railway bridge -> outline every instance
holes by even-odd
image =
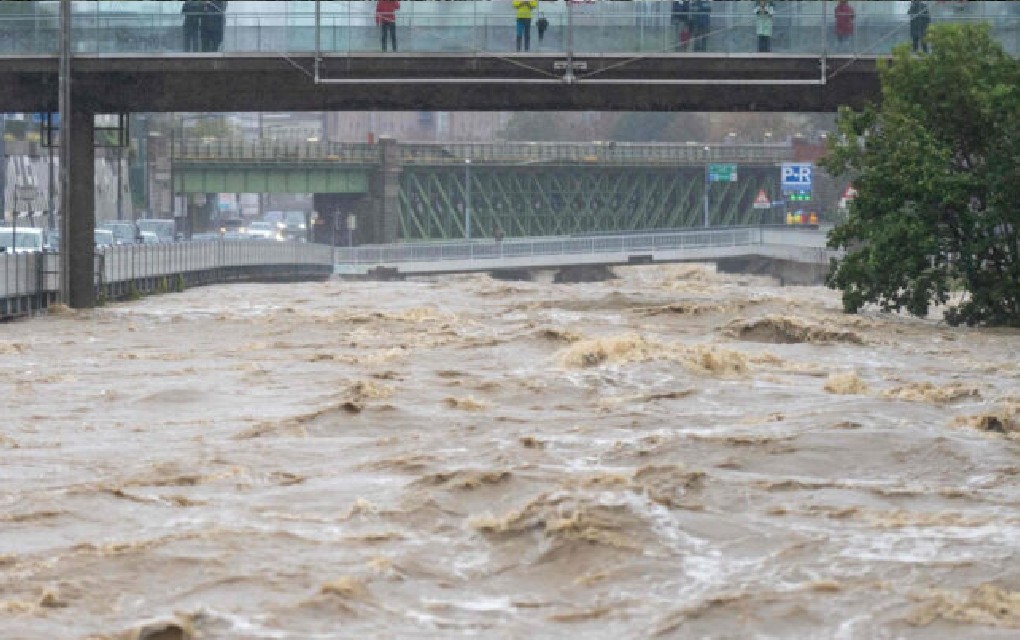
[[[781,164],[804,160],[819,151],[808,145],[738,145],[508,142],[502,143],[402,143],[385,137],[373,144],[335,143],[232,142],[219,140],[175,140],[171,168],[174,193],[316,193],[314,240],[331,244],[335,228],[346,234],[346,217],[354,214],[358,244],[489,238],[497,234],[516,237],[549,236],[610,232],[623,233],[711,226],[782,224],[786,205],[779,187]],[[826,176],[817,176],[812,204],[819,213],[834,210],[840,186]],[[712,164],[734,169],[725,182],[708,180]],[[775,207],[755,208],[754,200],[763,192]]]

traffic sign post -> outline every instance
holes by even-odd
[[[810,163],[783,163],[781,170],[781,181],[780,185],[783,193],[789,193],[793,192],[810,194],[812,190],[813,178],[813,165]]]
[[[709,164],[709,182],[737,182],[737,164]]]
[[[712,182],[737,182],[737,165],[728,163],[724,164],[716,163],[706,164],[705,174],[704,197],[704,226],[709,227],[709,187]]]
[[[753,208],[758,209],[769,209],[772,207],[772,203],[766,193],[764,189],[760,189],[757,195],[753,204]]]
[[[812,200],[813,182],[813,163],[782,163],[781,168],[780,190],[784,196],[784,206],[793,203],[802,203]],[[791,221],[790,208],[786,208],[786,220],[788,225]]]
[[[845,214],[848,211],[851,201],[857,197],[858,193],[851,183],[847,185],[837,205],[839,210]]]

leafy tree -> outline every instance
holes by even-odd
[[[829,154],[822,164],[833,174],[851,174],[858,192],[847,221],[830,232],[829,247],[848,249],[845,259],[833,265],[827,284],[841,290],[845,310],[852,313],[873,302],[885,310],[901,310],[924,317],[932,304],[946,304],[955,290],[964,295],[945,315],[948,323],[1020,326],[1020,64],[1006,54],[984,25],[946,25],[927,31],[933,53],[914,57],[904,46],[896,49],[890,61],[880,66],[883,99],[881,105],[856,112],[841,110]]]

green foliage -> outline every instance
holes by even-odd
[[[127,300],[132,301],[136,301],[141,299],[141,294],[135,283],[132,281],[129,286],[127,294]]]
[[[1020,325],[1020,63],[1008,56],[990,36],[986,25],[936,25],[927,32],[933,53],[914,57],[905,46],[896,49],[891,60],[880,67],[883,104],[858,112],[841,110],[827,158],[821,163],[832,174],[850,174],[859,193],[845,222],[830,232],[829,246],[848,249],[846,258],[833,265],[827,284],[842,291],[844,308],[852,313],[873,302],[885,310],[905,310],[917,316],[926,316],[932,304],[945,304],[956,287],[963,290],[962,302],[947,311],[946,320],[952,324]]]
[[[179,293],[184,291],[186,289],[186,285],[184,277],[181,273],[176,276],[174,291]]]

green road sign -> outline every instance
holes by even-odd
[[[710,182],[737,182],[737,164],[710,164],[708,173]]]

